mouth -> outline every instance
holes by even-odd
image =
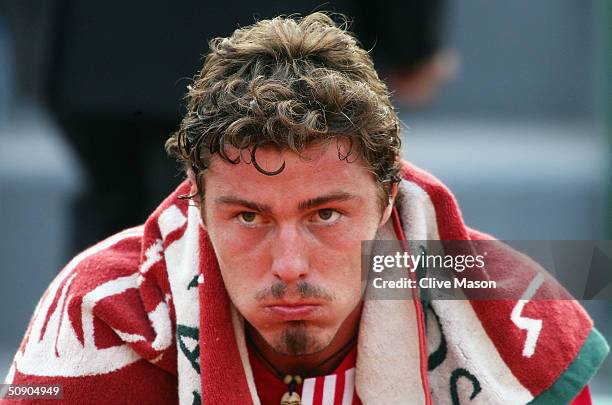
[[[266,306],[265,311],[274,318],[283,321],[288,321],[307,320],[315,318],[322,310],[322,305],[315,303],[275,303],[275,304]]]

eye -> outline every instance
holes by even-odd
[[[318,210],[313,219],[313,222],[328,223],[326,224],[332,223],[336,221],[340,218],[341,214],[337,211],[336,210],[327,208],[328,209],[322,209]]]
[[[253,212],[241,212],[237,217],[238,221],[243,224],[248,225],[254,225],[259,223],[262,221],[260,217],[257,213]]]
[[[244,222],[249,222],[249,223],[254,221],[256,217],[256,214],[253,212],[245,212],[240,214],[242,220],[246,221]]]

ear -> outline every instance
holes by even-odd
[[[201,201],[196,179],[196,176],[192,168],[187,169],[187,175],[190,186],[189,195],[193,197],[191,199],[196,205],[200,206]]]
[[[390,217],[391,216],[394,205],[395,199],[397,195],[398,191],[398,183],[393,183],[392,187],[389,194],[389,199],[388,204],[385,209],[382,215],[379,227],[383,226],[387,222]]]
[[[207,230],[206,224],[204,220],[203,215],[201,203],[201,199],[196,179],[196,175],[191,167],[187,171],[187,175],[190,186],[189,195],[193,204],[197,205],[200,212],[199,218],[200,224],[204,230]]]

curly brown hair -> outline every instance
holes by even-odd
[[[274,146],[301,154],[312,142],[343,138],[349,141],[349,152],[338,151],[339,158],[351,161],[362,158],[377,179],[382,206],[386,206],[390,185],[398,181],[400,144],[400,126],[385,84],[378,77],[371,58],[347,29],[346,20],[338,24],[326,13],[316,12],[303,17],[278,17],[238,29],[230,37],[213,39],[201,70],[186,93],[187,111],[178,129],[166,142],[166,151],[196,173],[198,192],[203,195],[201,174],[208,166],[210,157],[216,153],[229,162],[238,163],[241,159],[228,157],[225,150],[228,145],[241,150],[250,150],[252,164],[264,174],[273,175],[283,170],[284,164],[277,170],[268,173],[257,164],[255,153],[258,147]]]

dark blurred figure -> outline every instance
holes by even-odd
[[[365,48],[370,50],[377,69],[395,94],[396,101],[409,108],[420,108],[428,105],[435,97],[440,86],[453,76],[458,66],[458,57],[445,45],[447,0],[409,0],[407,1],[377,2],[358,2],[355,12],[353,28]]]
[[[34,10],[43,4],[49,15],[45,54],[44,97],[85,166],[89,176],[88,191],[74,204],[75,225],[72,254],[123,228],[142,223],[145,217],[180,180],[176,164],[165,157],[163,146],[165,138],[176,129],[182,113],[182,97],[207,48],[207,42],[214,36],[227,36],[238,27],[281,14],[302,13],[323,10],[342,13],[349,17],[351,26],[366,49],[371,49],[378,69],[396,91],[396,99],[418,107],[430,99],[439,85],[453,69],[453,60],[442,50],[445,0],[405,0],[380,3],[365,1],[269,1],[253,2],[230,0],[219,3],[188,0],[179,2],[161,1],[124,1],[87,2],[72,0],[29,1],[27,6],[14,3],[13,8]],[[30,59],[27,37],[22,36],[16,47],[22,57],[16,59],[23,67]],[[22,20],[14,23],[23,30],[27,22]]]

